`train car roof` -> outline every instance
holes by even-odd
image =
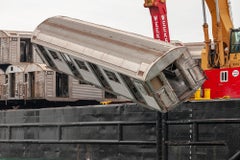
[[[32,64],[28,64],[24,71],[24,72],[28,72],[43,71],[53,71],[45,64],[31,63]]]
[[[184,43],[184,46],[186,46],[194,59],[201,59],[201,56],[202,50],[205,46],[204,42],[187,42],[189,43]]]
[[[21,31],[7,30],[0,30],[0,37],[16,37],[27,38],[31,38],[32,34],[32,32],[28,31]]]
[[[24,72],[25,69],[28,65],[28,63],[25,63],[21,64],[13,64],[8,66],[6,70],[6,74],[11,73]]]
[[[41,23],[35,30],[32,37],[32,42],[48,48],[54,49],[63,53],[66,53],[72,56],[101,66],[106,67],[138,79],[144,80],[152,78],[181,56],[183,52],[187,52],[186,47],[179,47],[147,37],[140,35],[118,30],[111,28],[63,16],[56,16],[48,19]]]
[[[171,40],[171,42],[170,43],[174,45],[180,46],[184,46],[187,47],[191,55],[194,59],[201,59],[201,56],[202,50],[205,46],[205,43],[203,42],[184,42],[177,40]]]

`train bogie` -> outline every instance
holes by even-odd
[[[124,96],[146,107],[164,112],[168,111],[189,98],[201,85],[204,81],[205,77],[197,63],[192,58],[186,47],[180,47],[176,46],[139,35],[117,30],[110,28],[66,17],[57,16],[48,19],[39,25],[33,33],[32,40],[40,55],[47,64],[54,69],[76,77],[82,81],[87,81],[111,93]],[[49,50],[53,50],[56,54],[49,53]]]

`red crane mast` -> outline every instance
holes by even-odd
[[[166,4],[166,0],[145,0],[144,7],[149,8],[152,19],[152,24],[154,36],[154,40],[155,39],[161,40],[166,42],[170,42],[169,30],[168,25],[167,13]]]

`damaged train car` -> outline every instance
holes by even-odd
[[[5,106],[16,105],[22,105],[22,103],[27,101],[31,104],[37,104],[36,106],[46,105],[46,101],[49,104],[59,105],[57,103],[65,102],[67,105],[67,102],[78,102],[84,104],[97,104],[97,102],[102,100],[104,96],[104,92],[100,89],[88,84],[82,84],[79,80],[67,75],[63,73],[57,72],[52,70],[44,64],[32,63],[21,63],[19,64],[12,64],[7,67],[5,72],[3,71],[0,72],[0,102],[5,101]]]
[[[76,77],[82,81],[90,83],[111,93],[124,96],[143,106],[163,112],[166,112],[187,99],[201,86],[205,79],[205,77],[197,63],[192,58],[186,47],[179,47],[163,42],[139,35],[110,28],[67,17],[57,16],[48,19],[41,23],[34,31],[31,40],[43,61],[53,69]]]
[[[32,32],[20,31],[0,30],[0,104],[1,108],[11,108],[16,106],[28,108],[29,107],[34,106],[35,108],[48,106],[76,105],[82,105],[97,104],[105,98],[107,94],[102,90],[87,83],[83,83],[77,79],[69,75],[59,72],[54,71],[45,65],[33,47],[31,41]]]

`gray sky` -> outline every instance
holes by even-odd
[[[62,15],[71,17],[115,28],[140,34],[147,36],[152,37],[151,17],[148,9],[143,7],[144,0],[1,0],[0,7],[0,29],[33,31],[37,25],[47,18],[58,15]],[[167,4],[170,33],[171,39],[185,42],[198,41],[203,41],[202,26],[203,22],[201,0],[168,0]],[[231,0],[233,17],[235,27],[240,27],[240,0]]]

